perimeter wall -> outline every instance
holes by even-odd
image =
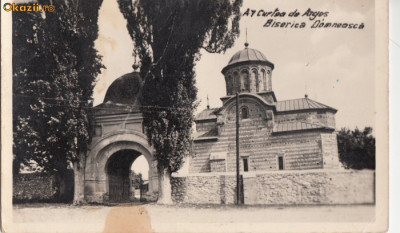
[[[244,203],[251,205],[261,204],[272,205],[301,205],[324,204],[375,204],[375,171],[371,170],[303,170],[301,171],[281,171],[249,173],[243,173],[243,180]],[[182,176],[174,176],[171,181],[172,185],[172,198],[175,203],[214,204],[231,204],[235,203],[236,188],[236,177],[234,173],[201,173]]]

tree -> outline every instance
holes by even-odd
[[[243,0],[138,0],[134,2],[130,0],[118,0],[120,9],[127,21],[127,27],[135,46],[134,55],[138,55],[141,61],[141,75],[145,78],[145,82],[142,93],[142,110],[149,144],[154,147],[159,175],[159,197],[158,202],[167,204],[172,202],[170,181],[171,173],[176,171],[181,167],[184,157],[188,155],[191,144],[191,129],[193,121],[193,114],[196,104],[197,90],[195,86],[195,62],[200,59],[200,50],[216,53],[222,52],[231,47],[239,32],[240,8]]]
[[[140,188],[143,183],[143,178],[141,177],[143,177],[141,173],[140,172],[138,173],[133,172],[135,171],[131,171],[131,174],[132,184],[135,189],[140,189]]]
[[[375,169],[375,138],[372,134],[372,127],[366,127],[362,132],[357,128],[352,131],[346,128],[342,128],[338,133],[337,138],[338,136],[339,158],[346,169]]]
[[[14,108],[13,112],[14,136],[15,172],[18,172],[18,163],[26,164],[33,160],[46,171],[56,174],[62,181],[69,165],[73,164],[75,179],[74,203],[83,202],[83,174],[86,151],[91,139],[90,110],[92,106],[91,100],[95,79],[102,67],[101,58],[93,46],[98,34],[97,17],[102,0],[90,1],[82,1],[78,0],[66,1],[39,0],[40,5],[54,5],[55,11],[51,12],[13,12],[13,88]]]

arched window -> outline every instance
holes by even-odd
[[[266,86],[267,82],[266,78],[266,74],[265,70],[260,71],[262,72],[263,87],[263,89],[265,92],[267,87]]]
[[[230,76],[228,76],[226,80],[226,83],[227,95],[231,95],[233,90],[232,89],[232,77]]]
[[[270,91],[272,90],[271,75],[270,73],[272,72],[269,70],[267,72],[267,78],[268,82],[267,86],[267,90]]]
[[[240,78],[238,72],[234,72],[233,75],[233,77],[232,84],[234,88],[232,88],[232,92],[234,92],[231,94],[235,94],[236,92],[240,92],[241,83],[240,82]]]
[[[253,69],[252,72],[252,81],[256,82],[255,83],[256,88],[256,92],[259,92],[259,80],[258,73],[256,69]]]
[[[243,106],[241,109],[240,113],[241,117],[239,118],[244,119],[250,118],[249,117],[249,111],[247,106]]]
[[[247,70],[243,70],[241,73],[241,79],[243,83],[241,90],[244,91],[250,91],[250,81],[249,72]]]

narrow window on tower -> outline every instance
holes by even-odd
[[[265,70],[260,71],[262,72],[263,87],[263,89],[265,92],[267,87],[265,86],[267,85],[266,74]]]
[[[259,79],[258,75],[257,70],[253,69],[252,72],[252,78],[253,78],[252,82],[255,82],[256,88],[256,92],[259,92]]]
[[[249,93],[250,89],[250,82],[249,71],[247,70],[243,70],[241,73],[241,79],[243,83],[243,86],[241,87],[241,91],[248,91]]]
[[[228,86],[227,84],[228,88],[228,95],[233,95],[234,93],[234,88],[232,76],[228,76]]]
[[[231,94],[237,94],[235,93],[240,92],[241,87],[241,83],[240,78],[238,72],[234,72],[233,75],[233,84],[231,84],[235,87],[231,89],[233,90],[233,93]]]
[[[267,78],[268,82],[267,87],[268,85],[267,90],[268,91],[272,91],[271,75],[271,74],[270,70],[268,70],[267,73]]]
[[[243,158],[243,164],[244,172],[248,172],[248,158]]]

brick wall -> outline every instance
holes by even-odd
[[[277,123],[292,122],[304,122],[322,125],[333,128],[335,128],[335,117],[334,113],[325,111],[321,111],[317,112],[315,111],[313,112],[292,113],[290,114],[279,114],[275,116],[275,122]]]
[[[375,172],[371,170],[363,170],[359,171],[351,170],[312,170],[308,171],[288,171],[245,174],[243,180],[245,204],[290,205],[315,204],[371,204],[375,203]],[[198,174],[172,178],[172,196],[175,203],[189,203],[204,204],[208,203],[217,204],[230,204],[234,203],[236,190],[236,179],[234,174]]]
[[[211,172],[226,172],[226,164],[225,159],[220,159],[216,160],[211,160],[210,163],[210,168]]]
[[[319,132],[304,132],[276,135],[271,135],[271,131],[266,125],[265,121],[260,120],[245,121],[241,123],[240,134],[240,156],[248,158],[249,171],[269,171],[278,170],[278,156],[284,156],[285,170],[304,169],[317,169],[322,168],[322,156],[321,137]],[[235,135],[236,131],[234,123],[225,124],[217,141],[203,141],[194,143],[194,154],[191,159],[189,167],[189,173],[211,172],[209,157],[212,153],[227,152],[227,156],[226,160],[228,173],[235,171],[236,161],[236,150]],[[241,168],[243,171],[243,161],[241,158],[240,163]]]

